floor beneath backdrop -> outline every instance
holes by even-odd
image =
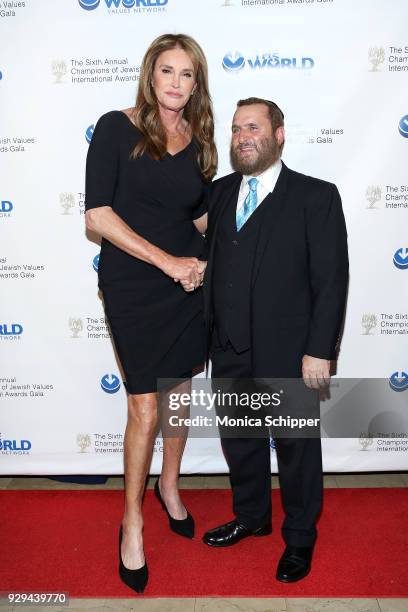
[[[365,598],[345,599],[300,598],[298,594],[296,598],[285,597],[275,598],[216,598],[165,598],[121,599],[117,598],[107,599],[71,599],[69,606],[60,609],[81,610],[86,609],[101,610],[136,610],[140,612],[167,611],[172,612],[178,610],[197,612],[211,611],[228,612],[252,611],[275,612],[281,611],[294,612],[330,611],[349,612],[353,611],[364,612],[408,612],[408,599],[369,599]],[[370,474],[334,474],[325,476],[325,488],[372,487],[378,488],[387,487],[408,487],[408,473],[372,473]],[[111,477],[105,485],[77,485],[52,481],[46,478],[30,477],[2,477],[0,481],[0,489],[17,490],[21,489],[82,490],[86,489],[97,490],[123,489],[123,478]],[[181,480],[181,488],[206,489],[229,488],[228,478],[224,476],[183,476]],[[14,610],[58,610],[59,608],[21,606],[15,606]],[[272,488],[278,487],[277,477],[272,477]],[[1,609],[13,610],[13,607],[4,607],[0,605]],[[271,568],[271,578],[275,569]],[[151,481],[149,487],[153,486]]]

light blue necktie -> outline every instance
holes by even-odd
[[[257,187],[259,181],[255,178],[248,179],[249,192],[245,199],[243,205],[239,210],[236,215],[236,223],[237,231],[239,231],[249,218],[255,210],[258,204]]]

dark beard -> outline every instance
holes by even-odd
[[[273,135],[271,138],[266,138],[261,141],[260,145],[256,145],[256,149],[258,152],[258,157],[253,161],[247,161],[240,159],[237,150],[231,144],[230,151],[230,159],[233,169],[243,175],[253,175],[254,173],[259,174],[263,172],[278,160],[280,156],[279,146],[277,141]]]

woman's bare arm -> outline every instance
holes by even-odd
[[[134,231],[114,212],[110,206],[103,206],[87,210],[85,215],[86,227],[107,240],[130,255],[157,267],[176,281],[184,281],[198,286],[201,282],[200,273],[201,266],[199,260],[193,257],[175,257],[152,244]]]

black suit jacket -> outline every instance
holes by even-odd
[[[347,232],[339,194],[336,185],[289,170],[283,163],[282,169],[273,193],[268,195],[265,202],[267,207],[260,230],[250,286],[241,289],[251,293],[251,311],[250,322],[253,376],[258,377],[296,377],[301,375],[301,362],[304,354],[326,359],[334,359],[345,307],[348,279]],[[207,195],[208,205],[208,259],[204,287],[205,314],[208,340],[213,327],[212,300],[215,241],[222,211],[233,198],[236,203],[242,175],[233,173],[213,182],[209,187]]]

